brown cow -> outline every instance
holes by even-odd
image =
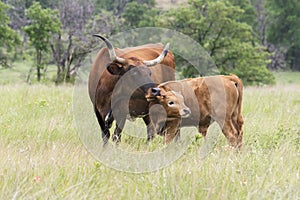
[[[170,142],[175,136],[180,134],[179,130],[180,126],[194,126],[198,127],[198,131],[204,136],[206,136],[207,130],[211,123],[215,121],[218,123],[221,128],[223,133],[227,139],[230,146],[240,148],[242,144],[242,137],[243,133],[242,128],[243,122],[242,111],[243,82],[238,77],[234,75],[228,76],[218,76],[202,77],[182,80],[180,81],[170,81],[159,85],[155,88],[150,89],[146,97],[150,104],[150,111],[152,105],[159,103],[165,110],[167,118],[160,121],[156,119],[157,126],[161,133],[165,135],[165,139],[166,143]],[[187,107],[191,110],[189,117],[185,118],[188,112]]]
[[[148,140],[152,139],[154,135],[154,128],[150,122],[148,111],[149,106],[145,96],[146,92],[150,87],[154,87],[158,84],[167,81],[175,79],[174,68],[175,68],[174,57],[172,53],[168,53],[169,43],[165,48],[160,44],[148,44],[140,46],[121,49],[114,48],[109,40],[102,36],[98,35],[94,35],[104,41],[107,47],[100,50],[97,55],[92,66],[89,77],[89,95],[94,107],[95,112],[102,132],[102,138],[105,144],[106,144],[110,136],[109,128],[116,119],[116,126],[113,137],[113,141],[120,142],[121,137],[121,133],[128,115],[132,118],[138,117],[142,117],[147,127]]]

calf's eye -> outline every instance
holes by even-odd
[[[169,106],[173,106],[174,104],[174,102],[173,101],[169,101],[168,104]]]

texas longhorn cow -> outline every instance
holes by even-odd
[[[164,109],[159,110],[165,110],[165,117],[160,119],[159,116],[154,116],[153,122],[155,123],[158,133],[165,136],[165,142],[169,143],[175,136],[179,136],[180,132],[180,126],[194,126],[198,127],[198,131],[205,137],[209,126],[212,122],[216,121],[227,139],[230,146],[236,148],[240,148],[242,144],[242,139],[243,133],[242,129],[243,123],[242,110],[243,83],[238,77],[234,75],[228,76],[215,76],[194,78],[177,81],[170,81],[159,85],[155,88],[149,89],[147,96],[147,100],[150,102],[150,111],[152,105],[157,104],[161,105]]]
[[[149,141],[154,137],[155,129],[150,121],[148,113],[149,109],[149,104],[146,99],[145,95],[148,89],[157,85],[163,82],[176,79],[174,71],[175,67],[174,56],[171,52],[168,52],[169,44],[163,48],[162,44],[147,44],[140,46],[124,48],[123,49],[115,48],[108,39],[95,33],[95,36],[104,41],[107,47],[102,48],[98,53],[93,63],[89,76],[89,81],[88,86],[90,98],[94,107],[94,111],[101,129],[103,141],[105,145],[110,137],[110,133],[109,129],[112,125],[113,121],[116,120],[116,127],[112,139],[117,143],[121,141],[121,133],[128,115],[132,118],[141,117],[147,126],[147,137]],[[126,95],[130,95],[129,102],[126,101]]]

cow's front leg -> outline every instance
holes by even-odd
[[[105,124],[105,120],[102,117],[100,113],[96,107],[95,107],[94,111],[95,111],[96,116],[101,129],[102,134],[102,138],[104,145],[104,147],[107,143],[110,137],[110,133],[109,128],[107,128]]]
[[[112,137],[112,141],[116,143],[117,145],[120,141],[121,143],[121,133],[124,127],[126,119],[124,118],[122,119],[121,119],[117,121],[113,136]]]
[[[114,119],[112,113],[112,108],[107,114],[105,117],[105,128],[109,130],[111,127]]]
[[[110,136],[110,132],[109,129],[104,129],[102,132],[102,139],[105,147],[105,145],[106,145],[108,141]]]
[[[143,120],[147,127],[147,140],[149,141],[153,140],[155,132],[155,128],[148,114],[147,116],[143,117]]]

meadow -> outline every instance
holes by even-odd
[[[78,136],[73,114],[73,85],[61,85],[63,86],[15,84],[0,85],[0,138],[0,199],[138,199],[292,199],[300,199],[300,73],[289,73],[282,72],[276,73],[277,85],[265,87],[246,87],[244,91],[243,108],[243,115],[245,120],[244,129],[243,149],[239,152],[228,150],[226,140],[223,135],[219,134],[217,143],[213,150],[204,158],[198,157],[204,140],[200,137],[193,137],[190,145],[183,155],[168,167],[152,172],[135,174],[119,171],[108,167],[95,159],[84,147]],[[129,137],[124,134],[124,141],[129,142]],[[221,131],[215,128],[216,132]]]

